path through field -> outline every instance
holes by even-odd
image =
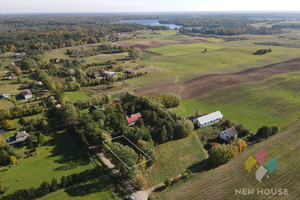
[[[275,75],[293,72],[296,71],[300,71],[300,58],[296,58],[291,60],[279,63],[273,64],[258,68],[254,68],[243,71],[238,73],[226,74],[212,74],[203,76],[184,82],[179,82],[156,86],[136,89],[134,92],[139,95],[149,95],[167,93],[172,93],[179,94],[182,99],[189,99],[194,98],[213,91],[218,89],[237,84],[262,80]]]

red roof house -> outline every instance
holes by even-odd
[[[21,97],[22,95],[24,99],[31,99],[32,98],[32,94],[30,90],[28,89],[24,89],[21,93]]]
[[[136,113],[130,116],[126,116],[126,120],[128,124],[128,125],[132,125],[136,123],[138,120],[138,119],[142,118],[142,117],[141,113]]]

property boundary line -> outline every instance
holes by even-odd
[[[122,135],[120,136],[114,137],[114,138],[102,141],[102,142],[113,154],[115,156],[119,159],[121,163],[125,165],[128,169],[130,169],[134,168],[151,160],[153,159],[143,151],[132,142],[124,135]],[[149,159],[141,163],[139,163],[135,165],[130,167],[113,151],[112,150],[106,143],[106,142],[111,141],[115,139],[121,138],[121,137],[125,138],[125,139],[140,151]]]

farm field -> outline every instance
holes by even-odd
[[[195,98],[183,100],[183,101],[180,107],[172,109],[171,110],[180,115],[191,115],[195,113],[198,107],[201,113],[207,113],[219,110],[223,113],[224,117],[240,123],[254,131],[263,126],[266,125],[278,124],[282,126],[285,126],[296,119],[300,117],[300,109],[299,82],[300,72],[292,72],[294,73],[283,74],[274,76],[267,79],[255,82],[244,83],[216,90],[210,93]]]
[[[147,189],[162,182],[167,178],[171,178],[180,174],[186,170],[195,163],[199,162],[205,158],[205,154],[196,139],[196,135],[192,134],[190,137],[183,139],[175,141],[171,141],[164,144],[159,145],[154,148],[156,155],[157,160],[150,168],[146,170],[143,174],[147,182],[146,187]]]
[[[44,180],[49,182],[54,178],[60,179],[63,175],[65,176],[74,173],[78,173],[87,169],[93,168],[93,166],[85,155],[78,147],[71,135],[65,133],[61,133],[51,137],[49,136],[43,145],[35,149],[37,150],[37,156],[21,159],[19,164],[11,167],[2,167],[0,172],[0,176],[2,181],[2,186],[7,189],[5,195],[13,192],[20,189],[39,186]]]
[[[230,162],[215,169],[195,174],[195,176],[185,182],[181,182],[160,192],[155,192],[151,194],[151,199],[167,200],[184,199],[196,200],[205,199],[265,199],[271,196],[253,195],[247,196],[239,195],[235,195],[235,189],[250,188],[250,189],[273,188],[283,188],[288,189],[288,196],[280,196],[278,195],[272,196],[272,199],[298,199],[300,192],[299,178],[300,169],[298,166],[298,157],[300,156],[299,145],[299,139],[300,121],[298,120],[287,127],[281,132],[265,141],[251,146],[247,148],[246,152],[240,154]],[[255,179],[255,169],[250,173],[244,169],[244,164],[249,156],[255,156],[262,147],[270,154],[268,156],[277,160],[279,164],[280,170],[273,173],[268,180],[265,176],[261,183]]]
[[[189,80],[193,78],[208,74],[222,74],[238,72],[255,67],[261,67],[266,65],[283,61],[298,57],[300,51],[296,48],[291,48],[270,46],[254,45],[252,40],[252,44],[248,41],[236,41],[238,42],[218,43],[204,43],[188,45],[169,45],[152,49],[148,49],[156,53],[166,53],[162,55],[153,55],[139,61],[142,64],[159,67],[168,70],[167,76],[170,76],[174,77],[173,82]],[[271,48],[273,52],[263,55],[251,55],[258,49],[262,49],[265,48]],[[208,46],[206,54],[201,52]]]

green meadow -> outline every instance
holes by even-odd
[[[73,103],[78,101],[81,100],[87,100],[89,97],[84,93],[80,91],[77,91],[73,92],[65,92],[64,94],[67,98],[67,99]]]
[[[61,133],[54,136],[49,136],[43,145],[37,148],[37,155],[32,157],[20,159],[20,163],[16,165],[3,167],[0,170],[0,176],[2,181],[2,185],[6,190],[5,195],[13,192],[17,190],[32,187],[37,187],[44,181],[50,182],[54,178],[60,180],[61,177],[69,175],[73,173],[78,173],[87,169],[94,168],[90,161],[88,157],[82,152],[76,143],[72,136],[67,133]]]
[[[202,149],[200,145],[197,141],[196,137],[199,137],[193,133],[190,137],[174,141],[167,142],[167,143],[156,146],[154,150],[156,153],[156,162],[148,169],[143,173],[147,183],[145,188],[150,188],[162,182],[167,178],[172,178],[180,174],[186,170],[191,166],[196,163],[200,162],[201,160],[205,159],[205,154]]]

